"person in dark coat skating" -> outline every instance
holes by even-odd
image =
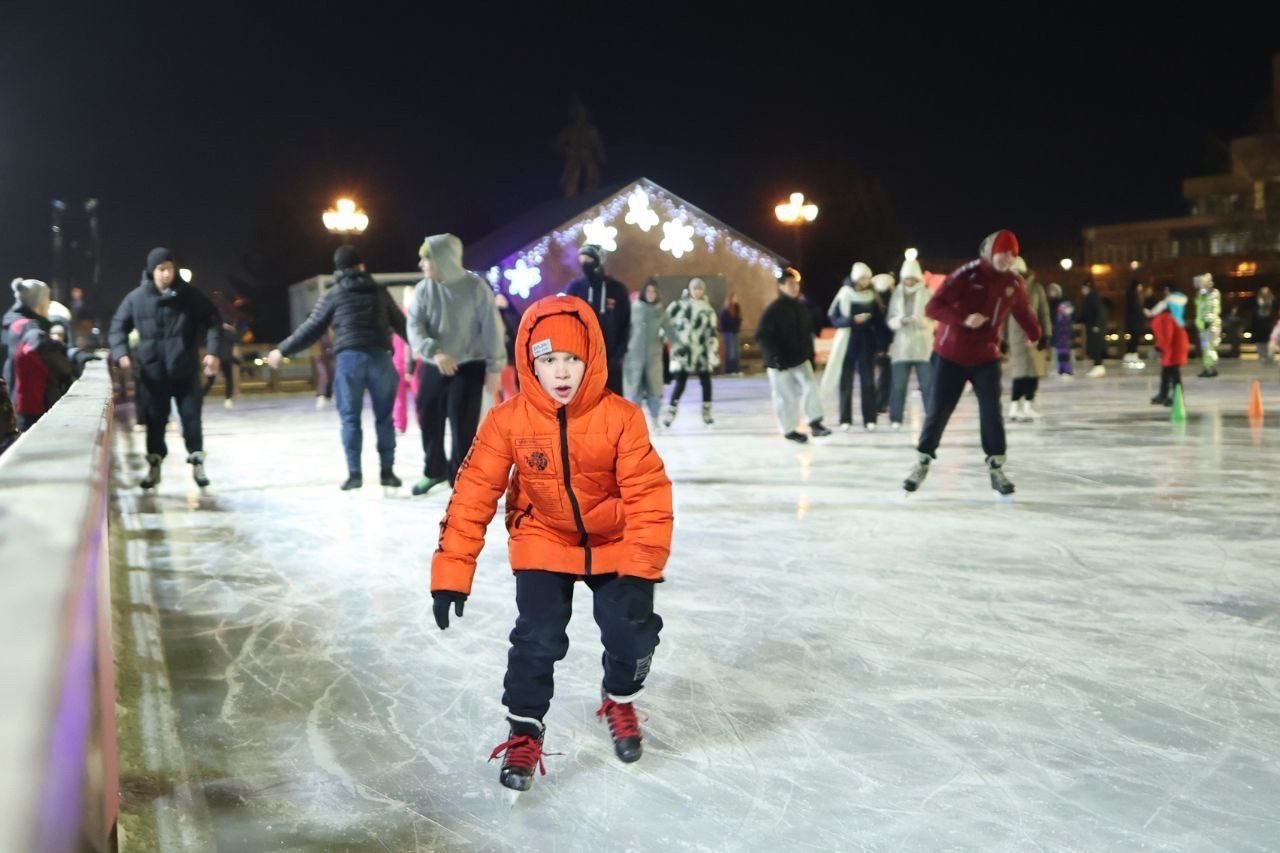
[[[405,315],[384,288],[375,282],[354,246],[342,246],[334,253],[334,285],[322,295],[306,320],[267,357],[270,368],[278,370],[284,356],[304,350],[319,340],[332,324],[336,357],[335,398],[340,417],[342,442],[349,476],[340,488],[345,491],[362,487],[362,438],[361,415],[366,389],[371,399],[376,427],[381,485],[396,488],[402,484],[394,473],[395,435],[393,412],[399,376],[392,363],[392,333],[407,340]]]
[[[179,278],[173,252],[160,246],[149,253],[141,283],[125,297],[114,314],[109,335],[110,349],[119,367],[127,371],[137,364],[138,403],[144,411],[147,436],[148,475],[139,484],[145,489],[153,488],[160,482],[162,461],[167,454],[165,435],[172,400],[177,403],[184,441],[195,482],[202,487],[210,484],[204,469],[201,366],[206,375],[216,374],[220,368],[221,316],[211,299]],[[136,329],[139,342],[135,351],[129,347],[129,334]],[[202,362],[198,353],[202,342],[207,350]]]

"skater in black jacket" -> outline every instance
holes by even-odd
[[[109,335],[110,350],[118,365],[126,372],[137,364],[138,404],[146,413],[148,474],[140,483],[147,490],[160,483],[162,462],[168,452],[164,436],[172,400],[177,402],[188,459],[197,485],[203,487],[209,484],[204,469],[201,364],[206,375],[215,375],[220,368],[221,318],[215,306],[205,295],[179,278],[173,253],[165,248],[155,248],[149,253],[141,283],[123,299],[113,318]],[[136,329],[140,337],[137,350],[130,350],[129,333]],[[199,348],[203,341],[207,351],[201,363]]]

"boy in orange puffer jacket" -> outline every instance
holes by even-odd
[[[511,634],[503,703],[507,708],[511,736],[490,757],[504,756],[499,779],[508,789],[528,790],[541,763],[545,716],[553,693],[553,667],[568,651],[567,630],[575,582],[584,581],[594,594],[594,613],[604,644],[602,704],[596,715],[607,720],[617,756],[626,763],[640,759],[643,741],[632,703],[646,679],[663,620],[653,612],[654,583],[660,581],[669,553],[672,531],[672,491],[661,460],[651,444],[644,416],[638,407],[606,389],[607,365],[604,338],[594,309],[574,296],[552,296],[529,306],[522,319],[514,346],[521,391],[489,413],[459,471],[432,562],[433,611],[440,629],[448,628],[450,607],[461,618],[487,527],[505,490],[510,563],[516,578],[517,622]]]

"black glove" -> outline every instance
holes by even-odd
[[[441,630],[447,629],[449,625],[449,607],[453,603],[455,615],[460,618],[463,614],[464,605],[468,595],[453,591],[441,590],[432,592],[433,602],[433,610],[436,623]]]
[[[1044,352],[1050,348],[1050,343],[1048,338],[1046,335],[1042,335],[1037,342],[1037,349]]]
[[[1008,343],[1003,338],[1000,342],[1000,351],[1002,355],[1007,355],[1009,351]]]

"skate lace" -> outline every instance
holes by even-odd
[[[614,738],[633,737],[640,737],[639,723],[634,709],[631,703],[618,703],[610,699],[606,698],[596,713],[597,718],[603,718],[607,721],[611,734]]]
[[[527,735],[516,735],[494,748],[488,761],[494,760],[505,753],[503,765],[530,771],[536,766],[542,775],[547,775],[542,759],[543,752],[541,740]]]

